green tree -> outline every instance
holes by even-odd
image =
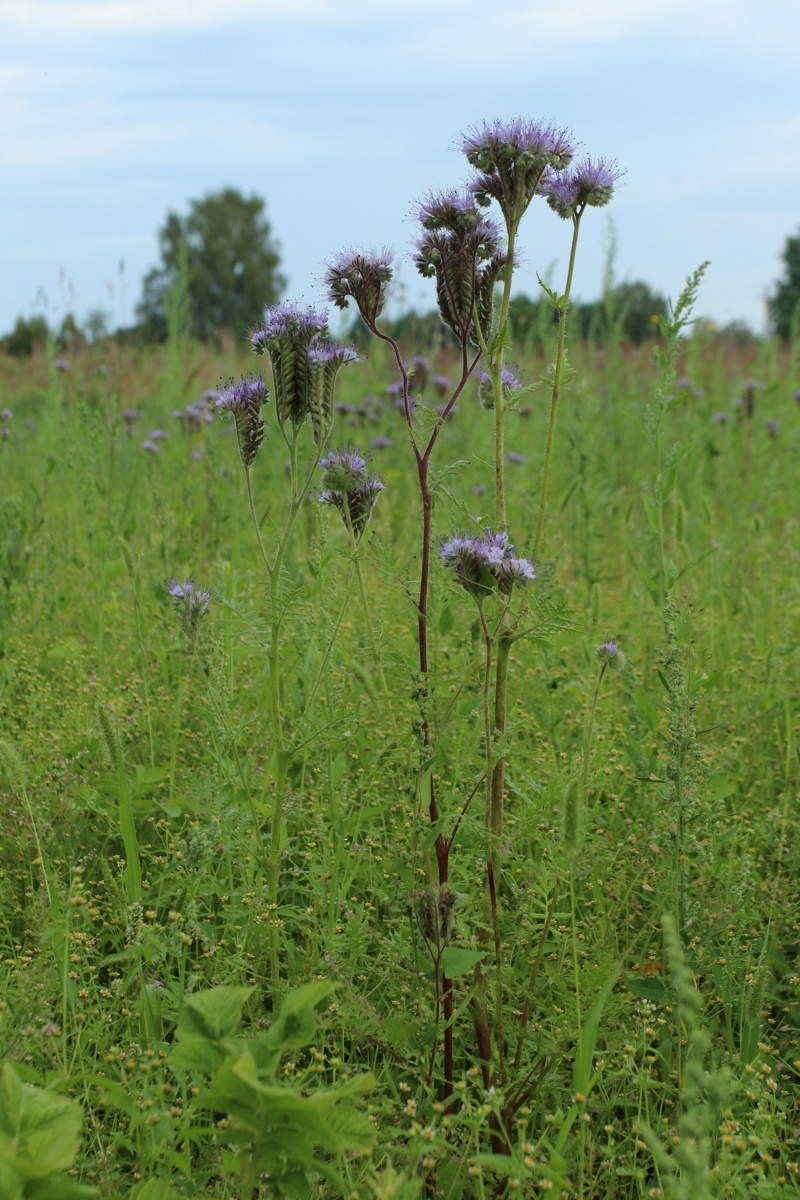
[[[796,236],[787,238],[782,257],[785,270],[782,278],[778,281],[775,291],[769,300],[769,313],[772,330],[778,337],[788,339],[792,333],[793,324],[800,318],[800,230]]]
[[[190,202],[188,215],[183,218],[170,211],[159,235],[161,264],[150,271],[144,280],[142,300],[136,309],[142,331],[147,338],[162,340],[167,336],[169,300],[180,274],[182,249],[185,245],[191,332],[197,339],[208,340],[222,330],[241,331],[260,317],[265,307],[278,300],[287,281],[279,271],[280,255],[264,213],[264,200],[254,195],[246,198],[236,189],[228,188]]]
[[[46,320],[43,316],[34,316],[29,319],[19,316],[17,320],[13,331],[2,340],[2,347],[5,353],[19,358],[30,357],[37,345],[44,345],[49,332]]]

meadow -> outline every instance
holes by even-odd
[[[359,358],[340,372],[329,436],[312,441],[310,424],[277,427],[272,399],[263,444],[217,406],[220,383],[255,369],[246,340],[211,348],[174,335],[165,347],[134,350],[111,341],[0,361],[0,474],[0,790],[2,794],[0,1036],[0,1195],[14,1197],[476,1198],[516,1194],[593,1198],[786,1196],[800,1191],[800,992],[798,875],[800,570],[798,349],[765,341],[738,348],[704,323],[668,329],[656,345],[628,346],[615,337],[572,347],[552,456],[546,522],[535,555],[555,346],[514,346],[523,397],[507,411],[503,450],[506,526],[518,548],[518,588],[470,577],[452,539],[496,535],[496,414],[471,375],[440,428],[435,406],[463,369],[458,352],[442,350],[412,365],[413,430],[439,429],[428,476],[432,536],[426,618],[427,670],[419,663],[420,486],[392,348],[361,331]],[[347,470],[319,456],[332,446],[360,450],[379,477],[362,522],[323,490],[348,492]]]

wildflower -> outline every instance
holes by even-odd
[[[723,426],[729,421],[729,414],[723,411],[719,411],[712,414],[711,420]]]
[[[623,173],[613,161],[602,158],[595,159],[587,158],[564,172],[548,171],[542,181],[541,190],[551,208],[563,219],[580,217],[587,206],[602,207],[609,203],[613,195],[615,184]]]
[[[142,442],[142,448],[152,454],[156,454],[160,453],[160,448],[157,443],[150,439],[147,439]]]
[[[209,611],[210,590],[202,591],[196,587],[191,579],[186,578],[182,584],[174,577],[166,585],[173,600],[181,628],[191,648],[194,647],[200,625]]]
[[[309,307],[304,309],[291,301],[268,309],[265,321],[250,330],[250,341],[256,353],[269,355],[273,373],[276,415],[281,427],[287,419],[297,428],[306,420],[310,411],[313,387],[312,366],[308,353],[309,345],[327,331],[327,315]]]
[[[371,448],[379,450],[387,449],[391,444],[391,439],[385,436],[378,436],[371,443]]]
[[[65,358],[60,358],[55,360],[53,365],[56,370],[62,372],[68,370],[70,366],[69,360]]]
[[[444,566],[453,571],[457,580],[480,604],[488,593],[497,585],[501,593],[510,595],[515,583],[524,585],[535,578],[535,570],[530,560],[516,556],[506,531],[493,532],[488,531],[479,537],[455,535],[451,540],[442,544],[439,554]]]
[[[0,419],[6,421],[10,421],[13,416],[12,412],[7,408],[0,411]]]
[[[262,414],[262,408],[270,396],[262,376],[247,375],[242,377],[236,382],[231,378],[228,385],[221,388],[215,407],[233,415],[242,465],[248,469],[254,462],[265,435],[265,431]]]
[[[774,440],[778,435],[780,431],[780,423],[776,420],[769,420],[764,424],[770,437]]]
[[[10,436],[10,430],[5,426],[0,429],[0,439],[4,440],[8,440]]]
[[[325,282],[330,301],[339,308],[347,308],[350,297],[354,299],[361,315],[367,325],[373,327],[384,306],[388,284],[392,277],[393,254],[385,248],[381,253],[348,251],[340,254],[326,266]]]
[[[612,669],[618,669],[624,666],[626,661],[625,656],[620,650],[617,641],[613,640],[609,640],[595,649],[594,655],[595,659],[600,662],[603,666]]]
[[[500,232],[497,225],[482,214],[469,193],[462,194],[452,190],[430,195],[419,205],[418,216],[424,232],[418,242],[414,262],[421,275],[436,279],[437,302],[441,318],[462,343],[469,338],[477,343],[473,329],[474,312],[477,307],[482,334],[488,338],[491,329],[494,284],[504,278],[509,256],[500,248]]]
[[[429,360],[425,356],[419,355],[415,355],[411,360],[407,368],[409,387],[414,389],[417,392],[422,392],[425,388],[429,380],[432,368]]]
[[[432,377],[430,381],[435,393],[437,397],[442,398],[448,394],[452,387],[452,382],[450,378],[444,375],[437,375]]]
[[[524,463],[524,456],[523,456],[517,452],[511,451],[506,454],[506,460],[511,464],[520,465]]]
[[[323,470],[323,490],[319,497],[320,501],[331,505],[337,509],[346,527],[351,530],[357,543],[360,539],[367,525],[378,496],[385,486],[379,476],[367,474],[366,460],[360,456],[358,448],[350,449],[345,448],[330,453],[319,462]]]
[[[523,385],[515,369],[510,366],[506,366],[502,368],[501,384],[504,407],[514,407],[515,395],[523,389]],[[495,401],[493,380],[487,372],[480,370],[478,377],[478,397],[481,407],[485,411],[493,411]]]
[[[470,131],[463,139],[462,150],[469,162],[479,173],[471,186],[471,193],[478,204],[485,206],[495,199],[499,205],[508,227],[517,224],[537,192],[544,173],[547,169],[562,170],[571,162],[574,151],[567,131],[544,122],[517,117],[507,121],[497,120],[486,122]]]
[[[311,370],[312,393],[310,404],[310,412],[315,440],[318,444],[325,439],[330,431],[333,419],[336,378],[341,366],[360,361],[354,346],[332,342],[327,342],[315,337],[308,346],[307,355]]]

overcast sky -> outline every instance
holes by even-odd
[[[43,311],[52,319],[105,308],[113,325],[131,321],[145,272],[158,261],[157,232],[169,210],[185,213],[188,200],[229,185],[264,197],[292,297],[320,302],[322,261],[345,247],[390,245],[403,256],[415,236],[411,204],[429,189],[463,182],[468,171],[457,146],[460,132],[482,119],[523,114],[568,126],[587,152],[615,157],[628,174],[609,209],[586,213],[575,286],[578,297],[591,300],[600,290],[611,216],[617,232],[617,279],[640,279],[674,297],[687,274],[706,258],[712,260],[698,308],[721,323],[739,318],[763,330],[766,296],[778,276],[784,239],[800,227],[800,6],[793,0],[487,0],[0,0],[0,334],[10,329],[17,315]],[[555,263],[555,283],[565,271],[569,229],[541,203],[523,225],[519,290],[536,293],[535,275]],[[408,301],[433,307],[430,287],[404,262],[400,272]]]

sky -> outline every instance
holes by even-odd
[[[758,333],[765,329],[767,296],[780,275],[784,241],[800,228],[800,7],[795,0],[495,0],[0,0],[0,334],[11,329],[17,316],[42,312],[54,324],[71,310],[81,322],[91,310],[104,310],[111,327],[132,322],[143,276],[159,261],[157,234],[169,211],[186,214],[189,201],[229,186],[263,197],[292,298],[322,303],[324,261],[345,248],[395,248],[400,263],[394,304],[433,308],[431,285],[417,276],[407,257],[415,237],[414,203],[430,190],[462,184],[469,174],[459,135],[484,119],[527,116],[569,128],[585,153],[613,157],[626,172],[611,205],[584,217],[573,295],[587,301],[598,296],[612,241],[616,281],[643,280],[664,295],[676,297],[686,276],[706,259],[711,262],[697,310],[720,324],[743,319]],[[523,222],[517,290],[535,296],[537,272],[558,282],[565,272],[570,228],[537,200]]]

